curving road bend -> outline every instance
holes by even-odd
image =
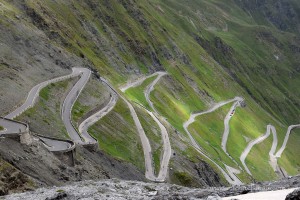
[[[157,75],[160,73],[165,73],[163,72],[156,72],[152,74],[147,76],[143,76],[139,78],[138,79],[133,81],[134,82],[129,82],[124,85],[120,87],[119,88],[124,94],[126,90],[130,88],[139,86],[140,85],[147,79]]]
[[[217,163],[213,160],[200,149],[198,147],[194,146],[195,150],[210,161],[220,170],[224,177],[227,181],[229,184],[234,185],[241,185],[243,184],[240,180],[234,173],[238,172],[238,170],[234,169],[233,171],[230,167],[226,168],[226,170],[229,170],[228,173]],[[228,166],[223,163],[225,167]]]
[[[271,132],[272,132],[273,136],[273,140],[271,149],[270,150],[269,155],[270,159],[269,162],[272,167],[274,171],[278,170],[278,166],[277,159],[281,157],[281,155],[285,149],[291,132],[294,128],[300,128],[300,124],[296,125],[293,125],[289,126],[283,143],[280,149],[279,149],[276,154],[276,150],[278,142],[276,129],[274,126],[270,125],[267,126],[267,130],[266,133],[258,138],[251,141],[249,143],[245,149],[242,153],[240,157],[240,159],[244,167],[249,175],[252,175],[250,171],[245,163],[245,160],[247,156],[251,150],[254,145],[262,142],[267,138],[268,138]]]
[[[158,113],[153,104],[151,100],[150,99],[150,94],[154,89],[154,87],[163,76],[167,75],[167,72],[157,72],[158,75],[154,81],[149,85],[147,87],[144,91],[144,95],[146,99],[152,110],[156,113]]]
[[[4,130],[0,131],[0,136],[2,135],[11,134],[15,134],[25,132],[27,127],[25,124],[19,123],[12,121],[9,120],[4,118],[0,118],[0,124],[3,128],[4,126]]]
[[[136,128],[141,140],[144,154],[145,162],[145,166],[146,170],[145,175],[146,178],[152,181],[157,181],[155,176],[154,175],[154,170],[152,164],[152,157],[151,146],[148,137],[147,137],[141,124],[135,110],[134,109],[131,103],[128,101],[122,96],[120,96],[125,102],[130,110],[130,112],[134,121]]]
[[[228,153],[226,147],[229,134],[230,129],[229,131],[230,125],[229,127],[229,122],[232,117],[237,106],[239,106],[241,101],[245,100],[244,99],[240,97],[235,97],[234,100],[235,102],[226,116],[224,120],[224,132],[223,134],[221,146],[223,150],[227,155]]]
[[[91,74],[90,70],[86,68],[79,68],[79,69],[81,73],[81,77],[73,87],[66,97],[63,103],[61,113],[62,119],[68,133],[71,138],[74,142],[78,144],[82,144],[84,143],[81,138],[74,126],[71,119],[71,113],[73,106],[82,90],[88,81]],[[90,138],[83,137],[83,139],[88,141]]]
[[[215,164],[222,173],[225,178],[230,184],[235,185],[241,185],[242,183],[239,179],[235,174],[235,173],[240,172],[239,170],[235,169],[224,164],[228,173],[218,164],[214,161],[208,156],[204,152],[202,148],[200,147],[191,134],[188,129],[188,126],[194,122],[196,117],[206,114],[210,113],[227,104],[234,102],[236,102],[236,103],[243,100],[241,97],[236,97],[233,99],[229,99],[231,100],[224,101],[217,103],[214,105],[209,109],[208,110],[197,113],[191,114],[189,119],[183,124],[183,127],[190,139],[192,144],[197,151],[202,155],[208,159],[214,164]]]
[[[198,144],[194,139],[191,134],[188,130],[188,126],[194,122],[195,122],[195,118],[202,115],[210,113],[225,105],[235,101],[237,101],[241,99],[240,97],[234,97],[236,98],[225,101],[220,102],[214,105],[209,109],[208,110],[197,113],[191,114],[189,119],[185,122],[184,122],[183,126],[191,141],[194,147],[197,147],[198,149],[202,149],[201,148]]]
[[[26,130],[26,126],[24,124],[16,122],[17,121],[10,121],[14,118],[18,116],[31,107],[33,107],[35,103],[41,89],[52,83],[58,82],[72,77],[79,76],[82,72],[82,68],[72,68],[72,72],[71,74],[59,77],[49,80],[43,82],[33,87],[28,94],[27,98],[23,104],[5,117],[8,119],[4,119],[0,120],[0,125],[4,125],[5,129],[4,131],[0,132],[0,135],[11,134],[13,134],[23,132]],[[67,148],[67,149],[71,147],[69,142],[49,138],[45,138],[41,136],[38,136],[43,142],[47,148],[51,151],[58,151]],[[6,120],[9,119],[11,120]]]
[[[229,122],[230,120],[233,116],[237,107],[240,106],[240,101],[241,103],[244,99],[240,97],[235,97],[236,101],[234,103],[227,114],[224,120],[224,133],[223,131],[222,141],[221,145],[222,149],[227,156],[238,166],[241,171],[242,169],[235,159],[228,153],[226,148],[227,144],[227,142],[230,130]]]
[[[158,119],[153,113],[146,109],[148,113],[158,125],[161,131],[161,134],[163,142],[163,156],[161,161],[160,170],[157,179],[161,181],[163,181],[166,179],[168,171],[168,167],[171,156],[171,146],[168,133],[166,128]],[[167,72],[157,72],[158,75],[154,81],[150,84],[147,87],[144,91],[144,95],[146,99],[146,100],[152,109],[157,115],[158,113],[150,99],[150,94],[154,89],[154,87],[162,77],[168,74]]]
[[[152,161],[153,163],[151,146],[149,140],[146,135],[144,131],[136,113],[133,107],[125,98],[121,96],[121,97],[127,104],[129,108],[134,121],[141,139],[144,153],[145,161],[145,166],[146,170],[145,175],[147,179],[158,182],[164,182],[167,176],[169,161],[171,157],[171,147],[167,130],[165,127],[157,118],[152,112],[148,110],[143,107],[158,125],[161,131],[162,138],[163,142],[163,156],[160,165],[160,169],[159,173],[157,177],[154,175],[154,171]],[[143,77],[120,88],[121,91],[124,92],[128,89],[132,87],[136,87],[140,85],[147,79],[156,75],[158,75],[158,77],[144,90],[144,94],[147,101],[155,112],[155,109],[150,99],[149,99],[151,91],[153,91],[155,85],[157,84],[161,77],[167,74],[166,72],[155,72],[155,73],[145,77]]]
[[[37,97],[38,97],[40,90],[47,86],[47,85],[73,77],[80,75],[82,73],[81,69],[83,68],[72,68],[72,73],[68,75],[64,76],[45,81],[33,87],[30,91],[25,102],[19,107],[15,110],[6,116],[4,118],[13,119],[21,114],[29,108],[33,106],[35,103]]]
[[[281,155],[285,149],[290,135],[291,131],[296,128],[300,128],[300,124],[296,125],[293,125],[289,126],[287,132],[283,143],[281,147],[275,155],[275,157],[280,158],[281,156]]]
[[[272,130],[273,136],[273,142],[271,150],[269,154],[272,154],[274,148],[276,151],[277,141],[277,136],[275,127],[271,125],[268,125],[267,128],[267,130],[265,134],[261,136],[254,140],[250,141],[245,149],[242,153],[240,157],[240,161],[241,161],[246,171],[249,175],[252,175],[250,171],[245,162],[245,160],[247,156],[250,152],[253,146],[262,142],[267,138],[268,138]]]
[[[111,98],[108,104],[102,109],[87,119],[80,125],[79,130],[82,135],[82,138],[86,141],[82,141],[80,135],[75,128],[72,123],[71,118],[71,111],[74,104],[82,90],[85,86],[89,79],[91,74],[90,70],[86,68],[72,68],[72,72],[71,74],[59,77],[49,80],[43,82],[33,87],[28,94],[27,98],[23,104],[5,117],[0,119],[0,125],[4,127],[4,130],[0,131],[0,135],[13,134],[18,134],[25,131],[27,127],[23,124],[11,120],[21,114],[29,108],[34,106],[35,103],[41,89],[52,83],[53,83],[77,76],[81,76],[77,82],[72,88],[64,100],[61,112],[63,121],[69,135],[75,143],[82,144],[89,144],[98,142],[94,138],[89,135],[87,131],[89,127],[112,110],[116,103],[117,99],[116,93],[112,94]],[[67,141],[59,140],[52,138],[44,137],[39,135],[38,137],[50,151],[60,151],[69,149],[74,147]],[[112,88],[107,82],[100,79],[105,83]]]
[[[41,136],[38,136],[38,137],[43,143],[48,150],[52,152],[60,151],[64,151],[68,149],[72,148],[73,144],[72,146],[71,142],[57,140]]]
[[[167,176],[168,171],[168,167],[171,156],[171,146],[168,133],[166,128],[157,118],[153,113],[147,110],[146,110],[148,113],[158,125],[161,131],[162,138],[163,142],[163,155],[160,166],[160,170],[158,175],[156,179],[156,181],[161,181],[161,182],[165,180]]]
[[[112,93],[109,103],[103,108],[85,120],[80,124],[78,129],[82,136],[83,137],[85,138],[85,142],[90,143],[95,143],[97,142],[93,137],[92,138],[88,132],[88,128],[94,124],[110,112],[115,106],[117,102],[118,98],[117,94],[116,93]]]

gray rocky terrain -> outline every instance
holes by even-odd
[[[32,146],[23,145],[14,140],[6,138],[0,138],[0,156],[8,163],[16,168],[21,177],[33,177],[28,181],[24,181],[19,184],[13,182],[17,179],[10,173],[11,178],[3,179],[0,180],[0,187],[1,195],[9,194],[13,192],[22,191],[39,187],[44,186],[63,185],[71,182],[92,179],[105,179],[114,177],[117,178],[131,180],[144,180],[144,176],[142,172],[138,171],[133,165],[112,158],[99,150],[94,151],[88,150],[83,147],[77,146],[75,157],[76,161],[75,166],[70,166],[60,160],[53,154],[47,150],[41,142],[37,141],[36,140]],[[2,176],[5,176],[5,172],[1,164],[0,171]],[[29,181],[31,183],[31,187],[26,186]],[[9,148],[13,146],[15,148]]]
[[[233,187],[229,188],[224,187],[214,188],[205,188],[201,189],[197,188],[190,188],[164,183],[150,183],[135,181],[127,181],[115,179],[96,181],[85,181],[71,184],[71,185],[61,187],[45,188],[41,188],[33,192],[29,192],[21,194],[16,194],[4,197],[4,199],[12,200],[35,199],[39,199],[56,200],[61,199],[65,200],[82,199],[97,199],[101,200],[108,199],[106,200],[140,199],[163,200],[163,199],[178,200],[190,199],[219,200],[223,197],[256,192],[265,191],[279,190],[292,187],[293,188],[300,186],[300,177],[298,176],[288,179],[284,179],[274,182],[269,182],[254,184],[246,186]]]

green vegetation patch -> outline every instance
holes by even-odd
[[[193,186],[193,179],[190,174],[189,174],[186,172],[180,171],[176,171],[175,173],[174,171],[174,176],[177,181],[181,185],[189,187]]]
[[[277,131],[278,142],[283,141],[282,134],[284,127],[280,126],[272,117],[268,116],[266,112],[262,109],[255,103],[249,99],[246,100],[247,106],[244,108],[238,107],[235,113],[230,122],[230,133],[228,139],[228,143],[227,148],[230,155],[234,158],[240,163],[240,156],[250,141],[255,139],[266,133],[268,124],[274,125]],[[245,161],[249,169],[253,175],[255,179],[260,180],[272,180],[276,178],[276,175],[273,170],[269,163],[269,151],[270,151],[273,139],[273,133],[265,140],[263,142],[253,146]]]
[[[138,116],[144,130],[150,142],[150,143],[152,150],[152,155],[154,163],[155,171],[157,173],[159,172],[160,166],[160,158],[163,156],[161,155],[163,152],[163,142],[161,137],[161,131],[158,125],[153,119],[145,110],[146,109],[139,107],[141,106],[135,106],[135,110],[136,110]]]
[[[283,167],[283,169],[287,171],[288,174],[293,176],[299,174],[300,172],[300,153],[299,155],[300,149],[300,145],[299,147],[300,141],[300,129],[294,129],[291,133],[285,150],[283,152],[280,158],[278,158],[278,162],[279,166]],[[282,143],[283,142],[278,143],[278,144],[281,148]],[[296,157],[295,155],[296,153]]]
[[[125,95],[131,100],[138,103],[142,104],[144,106],[149,110],[151,110],[150,106],[149,106],[147,101],[145,97],[144,91],[148,85],[152,83],[156,78],[158,76],[154,76],[147,79],[140,85],[136,87],[130,88],[125,91]]]
[[[61,106],[63,102],[64,98],[67,94],[69,90],[77,80],[77,78],[72,78],[74,79],[69,79],[55,83],[53,83],[47,86],[40,91],[40,95],[39,99],[33,107],[27,110],[21,115],[17,117],[17,120],[26,122],[29,124],[31,131],[42,135],[56,137],[64,139],[69,139],[69,136],[62,121],[61,116]]]
[[[99,144],[99,148],[116,158],[124,160],[132,163],[138,167],[139,169],[144,170],[144,156],[139,136],[137,132],[136,127],[130,113],[129,109],[126,104],[122,99],[119,99],[116,105],[112,111],[92,126],[88,130],[90,134],[91,134],[97,139]]]
[[[220,165],[224,167],[223,163],[229,166],[233,167],[237,169],[239,168],[226,154],[221,147],[221,145],[224,129],[224,120],[231,107],[234,103],[230,103],[213,112],[203,115],[197,117],[195,122],[190,125],[188,129],[191,133],[199,145],[204,151],[208,153],[208,155]],[[237,175],[239,178],[243,177],[243,181],[250,182],[249,177],[243,173]],[[234,160],[239,161],[238,158]]]
[[[39,17],[41,25],[51,31],[44,30],[45,34],[55,35],[52,43],[59,44],[70,52],[82,57],[91,63],[99,72],[103,76],[115,84],[125,82],[130,74],[137,70],[146,74],[153,70],[153,61],[160,68],[164,68],[170,75],[157,85],[151,95],[151,99],[159,113],[164,117],[180,132],[184,134],[182,125],[189,117],[191,113],[206,109],[208,102],[225,100],[237,95],[243,96],[250,108],[238,109],[230,124],[230,133],[227,147],[230,154],[237,160],[247,144],[247,138],[254,139],[265,133],[266,127],[270,122],[276,127],[280,144],[285,133],[287,126],[297,121],[300,107],[296,107],[300,97],[297,87],[300,83],[299,74],[295,66],[299,66],[299,58],[297,50],[299,46],[298,37],[294,32],[286,32],[276,29],[265,16],[258,15],[235,1],[207,0],[200,1],[196,0],[185,1],[181,0],[129,1],[74,1],[70,2],[46,0],[25,1],[26,6],[35,10],[34,16]],[[124,154],[112,149],[111,145],[117,137],[120,144],[123,134],[133,134],[134,130],[126,125],[127,120],[132,127],[132,120],[128,118],[129,114],[124,114],[124,102],[113,114],[115,122],[105,118],[105,126],[93,133],[104,135],[102,139],[102,148],[114,155],[127,160],[133,159],[126,153],[132,153],[132,147],[126,140],[124,147]],[[272,179],[276,176],[271,170],[268,163],[268,154],[272,140],[272,136],[252,149],[246,161],[253,171],[254,177],[258,179]],[[293,160],[299,160],[297,151],[287,149],[287,155],[278,162],[294,174],[296,169]],[[126,94],[131,100],[136,101],[147,107],[143,92],[144,87],[129,90]],[[77,122],[90,108],[81,101],[75,107],[73,115]],[[7,11],[3,12],[2,16],[15,17],[17,12],[14,6],[4,1],[4,7]],[[221,126],[208,120],[208,126],[212,125],[217,132]],[[45,122],[40,124],[56,123],[55,119],[42,118]],[[41,96],[45,99],[52,97],[46,92]],[[207,152],[216,155],[215,146]],[[270,3],[263,7],[270,13]],[[293,5],[298,9],[300,4],[293,0]],[[120,125],[121,130],[115,127],[116,120]],[[298,26],[291,27],[290,23],[282,23],[293,29]],[[199,21],[199,13],[204,16]],[[42,112],[47,113],[47,105]],[[198,155],[194,151],[191,156]],[[7,21],[6,25],[13,24]],[[206,135],[208,141],[210,135]],[[273,120],[274,116],[278,121]]]
[[[110,92],[106,86],[99,80],[92,76],[91,76],[88,82],[83,89],[80,94],[72,109],[72,119],[74,123],[79,125],[78,123],[82,121],[85,117],[88,117],[89,112],[94,111],[94,109],[98,109],[98,110],[105,106],[109,101],[110,99]]]

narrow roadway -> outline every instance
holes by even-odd
[[[235,97],[235,102],[226,116],[224,120],[224,131],[222,139],[222,143],[221,144],[223,150],[227,155],[228,153],[226,147],[230,129],[229,122],[233,115],[237,106],[241,103],[240,102],[244,100],[243,98],[239,97]]]
[[[192,135],[189,131],[188,129],[189,125],[193,123],[194,122],[196,117],[213,112],[219,108],[227,104],[234,102],[238,102],[242,100],[242,98],[240,97],[234,97],[236,98],[225,101],[217,103],[209,109],[208,110],[197,113],[191,114],[190,117],[183,125],[184,130],[185,130],[189,137],[194,147],[198,152],[209,160],[214,164],[216,165],[223,175],[228,182],[233,185],[241,185],[242,183],[239,178],[235,175],[235,173],[239,173],[239,170],[236,169],[228,166],[223,163],[228,173],[217,163],[208,156],[198,144],[195,140]],[[225,137],[223,136],[223,138],[227,138]]]
[[[78,144],[82,144],[84,143],[81,138],[74,126],[71,119],[71,114],[72,108],[82,90],[90,78],[91,72],[89,69],[85,68],[80,68],[80,72],[82,73],[81,77],[73,87],[68,94],[63,102],[61,114],[63,122],[69,135],[74,142]],[[89,141],[90,137],[86,137],[82,136],[84,140],[85,140]]]
[[[53,152],[56,151],[64,151],[68,149],[72,148],[72,146],[71,142],[61,141],[57,141],[59,140],[52,139],[45,137],[39,136],[39,138],[44,144],[48,150]]]
[[[241,161],[246,171],[249,175],[253,175],[252,174],[247,166],[245,162],[245,160],[247,156],[250,152],[253,146],[262,142],[267,138],[268,138],[272,130],[273,136],[273,140],[274,141],[272,147],[273,150],[274,145],[276,150],[277,143],[277,139],[276,130],[272,125],[268,125],[267,128],[267,130],[265,134],[261,136],[254,140],[250,141],[245,149],[242,153],[240,157],[240,161]]]
[[[14,122],[4,118],[0,118],[0,126],[4,127],[4,130],[0,131],[0,136],[3,135],[16,133],[20,133],[25,132],[27,127],[26,126],[25,124],[19,123]]]
[[[82,68],[72,68],[72,73],[68,75],[64,76],[45,81],[33,87],[30,91],[25,102],[19,107],[15,110],[6,116],[5,117],[5,118],[12,119],[16,118],[17,116],[21,114],[29,108],[33,106],[35,103],[36,99],[38,96],[41,89],[52,83],[53,83],[67,79],[73,77],[80,75],[82,72]]]
[[[152,74],[147,76],[143,76],[139,78],[138,79],[131,82],[128,82],[124,85],[119,87],[120,91],[121,90],[124,94],[126,90],[130,88],[139,86],[140,85],[147,79],[157,75],[161,73],[165,73],[163,72],[156,72]]]
[[[49,80],[43,82],[33,87],[28,94],[28,95],[24,103],[19,107],[5,117],[6,119],[4,119],[0,120],[0,125],[6,128],[5,129],[4,131],[0,132],[0,135],[11,134],[23,132],[25,131],[26,127],[24,124],[16,122],[17,121],[10,121],[24,112],[28,109],[34,106],[35,103],[41,89],[52,83],[53,83],[67,79],[72,77],[79,76],[82,72],[82,68],[72,68],[72,72],[71,74],[59,77]],[[51,151],[55,151],[60,150],[66,148],[70,148],[70,143],[64,141],[47,138],[43,138],[39,137],[44,143],[47,148]],[[11,119],[9,120],[5,120],[7,119]]]
[[[244,167],[249,175],[253,175],[252,174],[247,166],[245,162],[245,160],[247,156],[250,152],[254,145],[258,144],[262,142],[269,137],[269,136],[272,131],[273,136],[273,140],[271,149],[270,150],[269,155],[270,159],[269,162],[272,167],[274,171],[278,170],[278,166],[277,159],[281,157],[281,155],[285,149],[290,135],[291,131],[296,128],[300,128],[300,124],[297,125],[291,125],[288,127],[284,141],[280,149],[279,149],[276,154],[276,150],[278,142],[276,129],[274,126],[270,125],[267,126],[267,130],[265,134],[249,142],[247,146],[240,156],[240,159]]]
[[[150,94],[154,89],[154,87],[163,76],[167,75],[167,72],[158,72],[155,74],[159,74],[158,75],[154,81],[149,85],[148,85],[144,91],[144,95],[148,103],[152,110],[156,113],[158,113],[155,108],[151,100],[150,99]]]
[[[111,95],[110,100],[106,106],[85,120],[80,124],[78,129],[79,131],[85,139],[85,142],[90,143],[95,143],[97,142],[93,137],[92,138],[88,132],[88,128],[94,124],[106,115],[113,109],[117,102],[118,98],[117,94],[113,92]]]
[[[169,162],[171,155],[171,147],[167,130],[165,127],[157,118],[153,113],[146,109],[145,109],[148,113],[158,125],[161,131],[163,143],[163,155],[162,159],[160,163],[160,170],[157,178],[154,173],[154,169],[152,163],[153,163],[151,146],[148,138],[145,133],[145,132],[133,107],[130,102],[125,99],[122,95],[121,97],[126,103],[129,108],[134,121],[138,132],[141,139],[145,160],[145,166],[146,170],[145,175],[147,179],[158,182],[164,182],[167,176]],[[140,85],[147,79],[156,75],[158,75],[158,77],[145,89],[144,94],[147,101],[152,103],[149,98],[150,94],[154,87],[161,77],[167,74],[166,72],[157,72],[155,73],[138,79],[138,80],[131,82],[120,88],[123,93],[128,89],[132,87],[136,87]],[[153,104],[149,104],[153,110],[155,110]]]
[[[168,167],[172,152],[168,133],[166,128],[158,119],[153,113],[146,109],[147,112],[158,125],[161,131],[161,134],[163,142],[163,156],[160,165],[160,170],[157,179],[161,181],[163,181],[166,179],[168,171]],[[158,114],[151,100],[150,99],[150,95],[151,93],[154,89],[154,87],[163,76],[167,75],[167,73],[165,72],[157,72],[158,75],[154,81],[148,86],[145,88],[144,93],[145,97],[148,103],[157,116]]]
[[[226,116],[224,120],[224,130],[222,138],[222,142],[221,145],[222,149],[227,156],[238,166],[241,171],[242,169],[241,167],[234,158],[227,152],[227,147],[226,149],[228,137],[230,132],[230,128],[229,123],[230,119],[232,118],[235,113],[236,108],[239,106],[240,106],[240,101],[241,103],[244,99],[240,97],[235,97],[236,100],[230,109]],[[233,169],[232,167],[228,169]],[[236,169],[235,171],[237,171]]]
[[[69,135],[75,143],[84,144],[96,143],[96,140],[90,136],[87,132],[88,127],[94,123],[98,119],[102,117],[106,114],[113,108],[115,99],[115,94],[114,97],[110,103],[98,112],[90,117],[79,127],[82,132],[82,136],[85,142],[82,141],[80,136],[74,127],[71,120],[71,111],[73,106],[79,95],[89,79],[91,74],[90,70],[86,68],[72,68],[72,73],[68,75],[52,79],[41,83],[33,87],[30,91],[25,102],[19,107],[15,110],[6,116],[5,118],[9,119],[13,119],[21,114],[29,108],[34,106],[35,103],[41,89],[52,83],[53,83],[77,76],[81,76],[77,82],[72,88],[65,99],[62,108],[62,118],[67,130]],[[26,126],[20,123],[15,122],[4,119],[0,120],[0,125],[6,129],[2,131],[1,130],[0,135],[24,132]],[[70,148],[70,143],[59,140],[52,139],[39,136],[39,137],[44,143],[47,148],[51,151],[57,151],[64,150]]]
[[[288,128],[284,141],[281,147],[275,155],[277,158],[281,157],[281,155],[285,149],[290,135],[291,131],[296,128],[300,128],[300,124],[296,125],[290,125]]]

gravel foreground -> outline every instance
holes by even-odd
[[[72,184],[72,185],[61,187],[45,188],[41,188],[35,191],[31,192],[10,195],[4,197],[4,199],[11,200],[29,200],[33,199],[38,200],[51,200],[62,199],[66,200],[81,199],[90,200],[94,199],[105,200],[110,200],[117,199],[115,200],[130,199],[179,199],[189,199],[193,198],[196,199],[200,199],[207,196],[213,192],[213,190],[195,189],[188,188],[175,185],[160,183],[149,183],[133,181],[123,181],[116,179],[110,179],[97,182],[91,181],[86,181]]]
[[[172,200],[189,199],[219,200],[226,196],[224,199],[241,199],[239,200],[248,199],[267,199],[273,195],[272,200],[278,200],[285,199],[285,196],[291,192],[300,187],[300,177],[298,176],[289,178],[280,180],[280,181],[260,183],[243,186],[235,187],[207,188],[203,189],[195,188],[190,188],[164,183],[150,183],[135,181],[127,181],[116,179],[110,179],[94,182],[96,181],[86,181],[74,183],[70,185],[60,187],[44,188],[40,188],[35,191],[5,196],[0,199],[15,200],[60,200],[58,199],[67,200],[83,199],[86,200],[107,200],[140,199],[149,199],[153,200],[168,199]],[[235,195],[247,194],[242,196],[237,196]],[[271,193],[267,193],[266,191],[271,191]],[[258,192],[252,194],[251,192]]]

